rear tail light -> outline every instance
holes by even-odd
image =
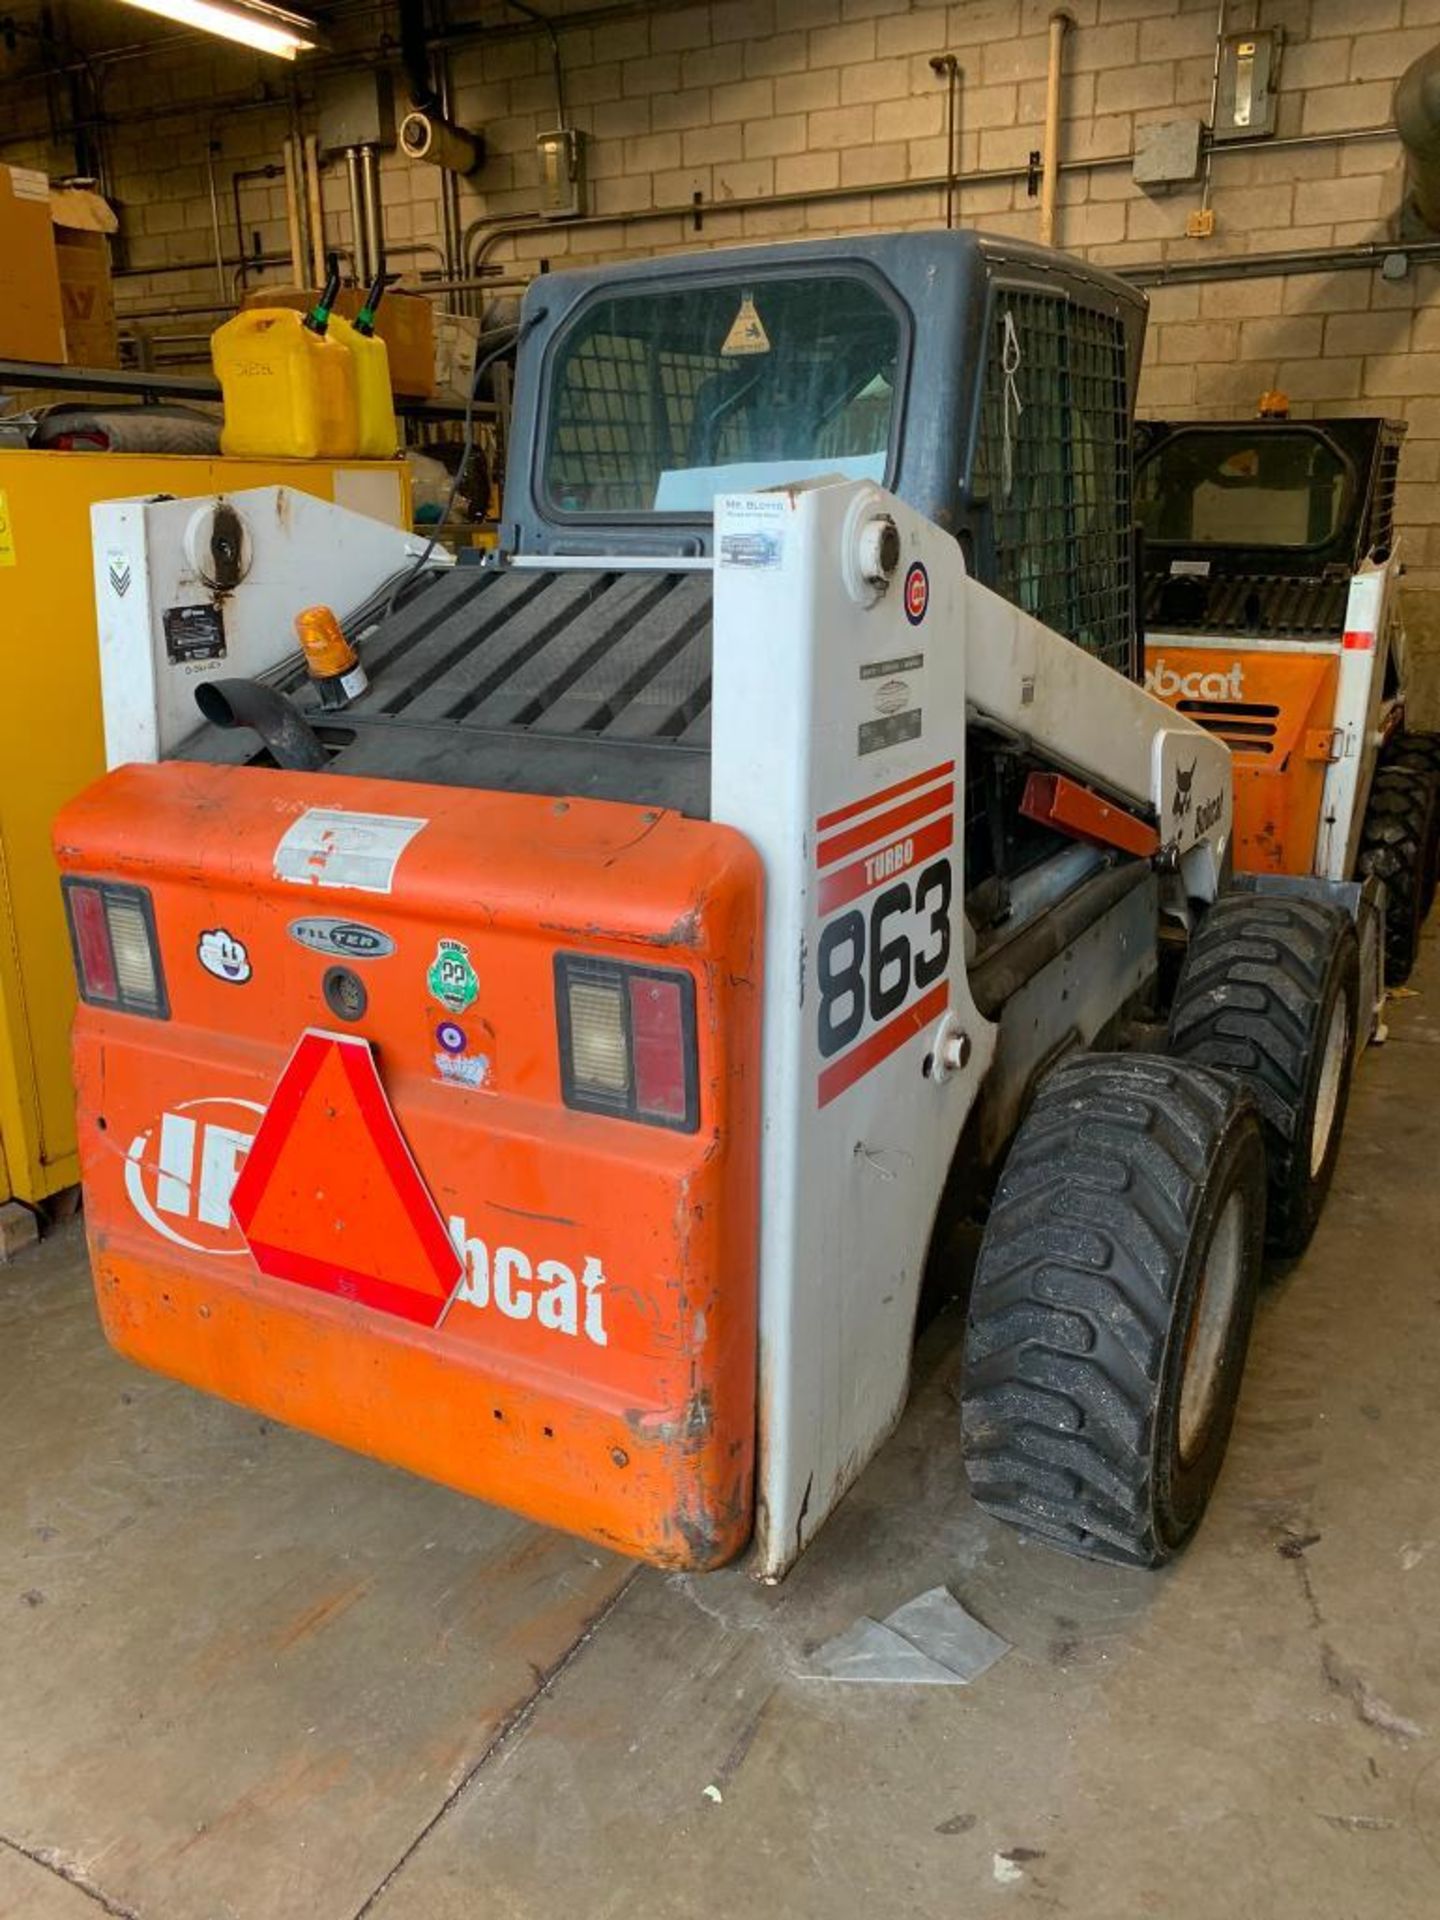
[[[692,977],[683,971],[630,966],[586,956],[560,954],[554,959],[563,1099],[567,1106],[691,1132],[698,1128],[699,1114],[694,985]]]
[[[64,877],[62,884],[81,999],[90,1004],[113,1007],[152,1018],[170,1017],[160,960],[151,897],[144,888]]]

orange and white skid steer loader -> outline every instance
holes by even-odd
[[[1380,418],[1290,419],[1282,395],[1267,395],[1268,412],[1250,421],[1139,424],[1136,503],[1145,537],[1143,599],[1147,688],[1227,742],[1235,759],[1235,867],[1243,872],[1349,880],[1373,874],[1385,884],[1385,963],[1389,980],[1407,979],[1434,896],[1440,855],[1440,737],[1407,726],[1405,652],[1399,602],[1400,558],[1394,528],[1394,495],[1406,425]]]
[[[1155,1565],[1197,1526],[1226,1449],[1264,1244],[1303,1246],[1330,1180],[1361,1023],[1355,924],[1324,885],[1230,895],[1231,761],[1226,744],[1138,684],[1130,418],[1145,308],[1134,291],[1061,255],[945,232],[778,247],[548,276],[526,295],[501,560],[359,577],[348,627],[369,679],[353,700],[309,679],[288,641],[294,568],[238,569],[205,660],[166,653],[164,599],[206,600],[167,502],[129,518],[135,577],[170,583],[126,644],[143,648],[156,703],[195,685],[210,724],[158,728],[153,762],[121,764],[62,814],[56,832],[83,1001],[74,1032],[88,1227],[105,1330],[131,1358],[355,1448],[669,1567],[712,1568],[750,1546],[759,1576],[784,1574],[901,1411],[923,1274],[945,1266],[952,1211],[994,1188],[967,1328],[963,1411],[970,1480],[981,1503],[1074,1551]],[[1160,914],[1193,931],[1164,1051],[1120,1051],[1130,1011],[1155,991]],[[272,611],[270,657],[250,638],[237,679],[223,623],[256,594]],[[239,499],[259,553],[286,517]]]

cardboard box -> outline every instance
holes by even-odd
[[[429,298],[393,288],[385,293],[376,314],[376,333],[386,344],[392,391],[399,399],[427,399],[434,392],[436,351],[433,310]],[[246,295],[244,307],[282,307],[305,311],[312,307],[318,295],[312,290],[282,286],[263,286]],[[363,292],[355,288],[342,288],[333,309],[347,319],[353,319],[363,303]]]
[[[477,360],[480,323],[475,317],[442,312],[435,319],[435,375],[434,398],[463,405],[469,399]]]
[[[49,183],[45,173],[0,165],[0,261],[4,262],[3,290],[0,294],[0,357],[55,364],[65,360],[65,343],[59,275],[51,216]]]
[[[66,355],[71,365],[92,368],[116,368],[120,365],[111,270],[109,236],[119,228],[115,214],[99,194],[82,188],[52,189],[50,207],[62,305]]]

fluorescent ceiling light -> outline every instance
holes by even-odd
[[[322,32],[313,20],[261,0],[123,0],[123,3],[180,24],[245,45],[256,50],[293,60],[298,52],[312,50],[322,43]]]

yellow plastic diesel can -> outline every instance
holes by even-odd
[[[358,436],[354,378],[348,348],[341,339],[309,330],[299,312],[276,307],[244,310],[212,335],[212,363],[222,388],[225,416],[220,444],[225,455],[309,458],[343,458],[356,456]]]
[[[350,355],[357,427],[356,452],[360,457],[389,459],[395,455],[398,443],[386,342],[376,334],[366,335],[337,313],[330,314],[329,333],[343,343]]]

